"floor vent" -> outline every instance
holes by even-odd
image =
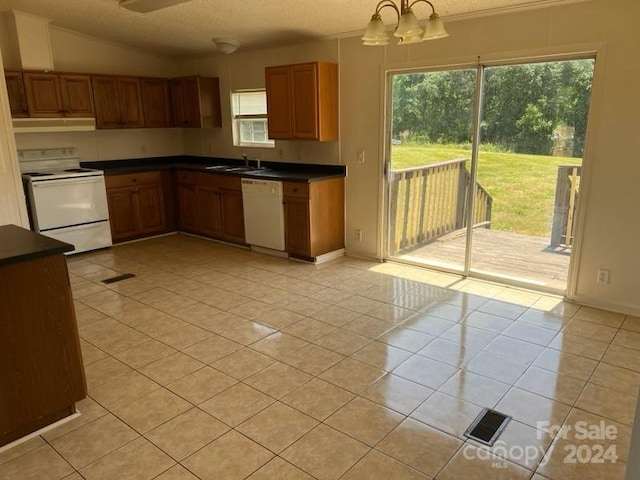
[[[492,446],[504,430],[511,419],[511,417],[487,408],[485,408],[464,433],[465,437],[472,439],[488,446]]]
[[[135,277],[135,275],[131,273],[127,273],[125,274],[124,274],[102,280],[102,283],[106,284],[110,284],[118,282],[127,279]]]

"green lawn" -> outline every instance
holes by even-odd
[[[581,158],[559,157],[483,151],[481,149],[478,167],[478,181],[489,193],[493,198],[491,228],[548,238],[552,221],[557,172],[558,165],[581,165]],[[464,158],[469,159],[466,169],[470,168],[471,150],[454,146],[402,144],[392,146],[392,169],[396,170],[431,164],[443,161]]]

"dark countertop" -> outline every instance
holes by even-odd
[[[59,254],[70,251],[75,248],[71,245],[51,238],[15,225],[5,225],[0,227],[0,266],[2,266],[52,255]]]
[[[258,171],[255,159],[248,161],[252,167],[256,168],[256,172],[226,172],[218,170],[210,170],[205,167],[219,165],[244,166],[244,160],[213,157],[185,156],[156,157],[152,158],[81,162],[82,167],[99,169],[104,171],[106,175],[111,175],[170,169],[184,169],[204,172],[221,175],[240,176],[250,178],[270,180],[282,180],[306,183],[333,178],[346,177],[346,167],[339,165],[307,164],[261,161],[262,170]]]

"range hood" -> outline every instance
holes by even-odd
[[[34,133],[57,132],[68,132],[91,131],[96,130],[96,123],[95,118],[16,118],[12,120],[14,133]]]

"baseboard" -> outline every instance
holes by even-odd
[[[572,300],[574,302],[581,305],[622,314],[640,317],[640,308],[634,305],[618,304],[597,301],[592,298],[586,297],[579,295],[575,295]]]
[[[264,247],[257,246],[255,245],[251,245],[250,248],[251,250],[256,252],[259,253],[270,255],[283,258],[288,258],[288,254],[287,253],[283,251],[275,250]]]
[[[74,413],[48,425],[30,433],[15,440],[1,447],[0,448],[0,454],[7,450],[17,446],[31,439],[41,435],[82,415],[76,408],[75,413]]]
[[[324,254],[320,255],[316,257],[314,263],[316,264],[320,264],[339,258],[344,256],[345,254],[345,249],[343,248]]]

